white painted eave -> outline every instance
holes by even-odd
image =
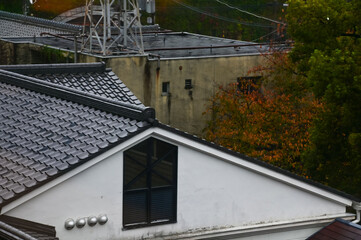
[[[257,223],[249,225],[236,227],[226,227],[215,229],[195,229],[186,233],[177,234],[175,235],[163,236],[160,238],[166,240],[187,239],[207,239],[211,238],[218,239],[227,239],[234,238],[247,237],[255,234],[258,235],[264,235],[270,233],[289,231],[300,229],[316,227],[320,227],[324,226],[333,221],[337,218],[341,218],[348,221],[354,219],[354,214],[344,213],[346,214],[341,214],[329,216],[305,219],[294,219],[286,221],[275,222],[265,223]],[[146,239],[158,239],[155,237],[150,236],[149,238],[143,238]]]

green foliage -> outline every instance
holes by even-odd
[[[12,1],[6,0],[0,0],[0,10],[5,11],[17,13],[22,13],[23,10],[22,5],[22,0],[10,0]]]
[[[361,25],[359,11],[361,6],[359,1],[337,0],[289,0],[289,9],[288,14],[289,32],[295,42],[294,48],[291,54],[292,61],[297,65],[297,69],[307,75],[307,82],[314,93],[324,104],[324,110],[317,117],[311,132],[311,144],[309,149],[302,155],[309,175],[314,179],[361,197],[361,154],[361,143],[360,139],[361,129],[361,44],[359,32]]]
[[[298,0],[289,0],[289,5],[287,17],[288,27],[288,34],[290,34],[295,43],[295,48],[292,52],[291,57],[295,62],[300,62],[300,69],[306,72],[309,68],[308,60],[313,52],[317,49],[323,51],[329,51],[335,49],[336,45],[336,38],[340,36],[353,28],[353,15],[351,14],[352,6],[352,1],[342,0],[312,0],[308,1]]]
[[[157,0],[157,5],[156,20],[162,28],[178,31],[183,31],[221,37],[251,41],[269,33],[273,31],[277,28],[276,24],[249,15],[228,7],[214,0]],[[234,1],[227,0],[221,1],[250,12],[271,18],[277,19],[281,16],[282,2],[284,1],[262,0]],[[224,18],[252,24],[260,24],[270,26],[266,28],[255,26],[249,26],[224,20]],[[208,13],[217,17],[212,17],[201,12]],[[267,37],[275,37],[272,34]],[[265,41],[265,39],[258,39],[261,41]],[[184,4],[182,5],[176,2]]]
[[[69,53],[62,52],[60,49],[56,49],[46,46],[44,46],[40,52],[39,58],[41,58],[39,60],[44,63],[50,63],[48,62],[55,63],[66,63],[73,62],[73,56],[70,56]]]

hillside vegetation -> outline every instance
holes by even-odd
[[[277,31],[278,24],[263,18],[268,18],[277,21],[282,21],[283,9],[283,1],[269,0],[247,0],[243,1],[235,0],[156,0],[156,11],[155,18],[157,23],[163,28],[175,31],[183,31],[208,35],[248,41],[253,41],[279,40],[281,36]],[[38,0],[35,4],[30,7],[30,13],[36,16],[50,19],[67,10],[81,6],[85,4],[85,0]],[[0,0],[0,9],[3,10],[20,13],[22,12],[22,0]],[[145,18],[148,15],[144,13]]]

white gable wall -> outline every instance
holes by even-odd
[[[265,223],[283,220],[300,219],[309,217],[320,216],[331,213],[341,213],[345,211],[345,208],[339,204],[328,202],[321,198],[312,194],[305,192],[288,185],[280,183],[267,177],[263,176],[217,159],[187,148],[179,147],[179,154],[181,158],[179,162],[179,185],[178,189],[180,202],[184,202],[185,205],[179,205],[180,224],[183,216],[189,216],[194,215],[194,222],[184,221],[186,228],[199,227],[204,224],[212,226],[241,225],[255,223]],[[195,215],[194,210],[199,214]]]
[[[184,138],[160,131],[155,130],[154,135],[163,139],[175,139],[172,143],[178,145],[178,192],[177,223],[130,230],[122,230],[123,151],[131,144],[133,145],[153,133],[153,129],[141,134],[122,144],[108,153],[115,152],[96,164],[61,182],[55,186],[29,200],[22,203],[21,199],[13,204],[6,207],[1,212],[5,214],[55,226],[59,239],[136,239],[149,236],[188,233],[183,236],[190,236],[204,233],[208,231],[224,231],[229,228],[238,229],[261,226],[268,226],[328,218],[338,216],[345,216],[345,203],[334,201],[281,182],[267,176],[229,162],[222,160],[215,156],[201,152],[196,149],[197,144]],[[64,228],[65,219],[71,218],[76,219],[82,217],[96,216],[100,214],[107,214],[109,221],[103,226],[97,225],[93,227],[87,226],[81,229],[75,228],[69,231]],[[216,151],[227,160],[235,157]],[[315,231],[314,226],[307,230]],[[298,239],[294,237],[281,239]]]

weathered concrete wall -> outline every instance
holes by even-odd
[[[14,64],[15,57],[14,44],[1,40],[0,41],[0,64],[3,65],[7,65]]]
[[[248,71],[254,67],[263,63],[264,59],[260,54],[253,56],[243,56],[221,57],[199,58],[183,59],[149,60],[145,57],[129,57],[111,58],[107,59],[107,64],[144,104],[151,106],[156,109],[157,118],[164,123],[188,132],[199,135],[206,124],[207,117],[202,114],[205,111],[210,99],[217,90],[220,85],[226,85],[230,83],[236,83],[238,77],[242,77],[249,76]],[[162,83],[169,82],[170,89],[169,94],[162,94]],[[185,79],[191,79],[193,89],[185,89]]]
[[[9,42],[4,40],[0,40],[0,65],[23,64],[30,64],[53,63],[72,63],[74,60],[74,54],[68,51],[50,47],[46,46],[28,43],[17,43]]]

